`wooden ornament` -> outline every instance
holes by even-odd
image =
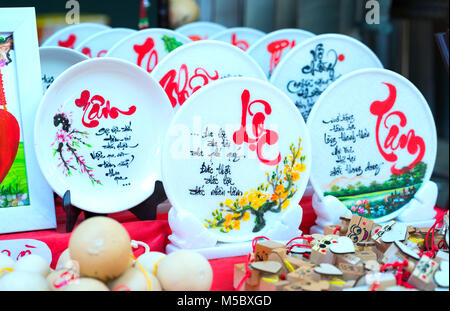
[[[286,277],[289,281],[293,282],[300,281],[304,279],[310,279],[315,281],[319,281],[321,276],[314,271],[314,267],[311,265],[305,265],[300,267],[292,272],[288,273]]]
[[[315,281],[308,279],[304,279],[304,280],[291,284],[297,288],[301,288],[301,290],[306,291],[327,291],[330,289],[330,285],[328,281],[323,280],[319,281]]]
[[[340,263],[347,263],[355,265],[357,265],[361,263],[361,258],[358,257],[353,254],[338,254],[335,256],[336,260],[335,261],[337,266]]]
[[[377,256],[376,253],[370,250],[365,250],[357,252],[356,251],[355,256],[356,256],[361,259],[362,262],[365,262],[371,260],[377,260]]]
[[[355,248],[353,243],[351,239],[345,236],[338,238],[336,243],[330,245],[329,249],[332,253],[337,254],[342,254],[355,253]]]
[[[339,226],[337,225],[329,225],[324,227],[324,235],[340,235],[340,230],[336,230],[336,228]]]
[[[283,265],[279,262],[275,261],[257,261],[250,264],[251,268],[259,271],[265,273],[276,274],[281,270],[282,266]]]
[[[322,275],[333,276],[342,276],[343,274],[344,273],[333,265],[324,263],[323,263],[318,266],[314,267],[314,272],[315,272]]]
[[[261,291],[279,291],[283,290],[284,287],[290,284],[290,281],[286,280],[282,280],[274,281],[271,280],[266,278],[262,278],[260,282],[259,289]]]
[[[420,290],[432,290],[437,286],[432,277],[439,267],[438,263],[427,256],[423,255],[417,264],[414,270],[408,280],[408,282],[416,288]]]
[[[337,236],[326,236],[321,240],[316,243],[312,248],[310,256],[310,261],[315,264],[326,263],[332,264],[334,260],[334,255],[330,250],[329,252],[329,247],[333,244],[337,243]]]
[[[263,261],[267,260],[268,257],[270,253],[271,253],[275,250],[281,248],[285,248],[285,245],[279,242],[274,241],[270,240],[264,240],[258,242],[255,247],[254,255],[255,257],[255,261]]]
[[[361,242],[369,240],[370,236],[371,228],[372,230],[373,221],[369,219],[357,215],[353,215],[349,225],[349,228],[346,235],[348,237],[353,241],[353,243]]]
[[[364,269],[362,265],[354,265],[345,263],[341,263],[337,266],[342,272],[342,278],[345,280],[355,280],[362,276],[364,273]]]

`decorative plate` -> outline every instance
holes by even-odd
[[[267,82],[250,78],[229,78],[207,86],[189,98],[183,106],[179,109],[170,125],[163,148],[162,166],[164,187],[173,208],[187,212],[197,218],[218,241],[233,242],[250,240],[256,236],[263,235],[270,231],[289,209],[300,209],[299,203],[308,181],[311,160],[309,134],[305,124],[298,111],[287,96]]]
[[[131,62],[142,68],[148,72],[151,72],[160,61],[172,51],[183,44],[191,42],[189,38],[172,30],[159,28],[151,28],[136,32],[124,38],[118,42],[110,49],[106,55],[108,57],[113,57],[123,59]]]
[[[201,22],[195,22],[184,25],[174,30],[177,32],[188,37],[192,40],[195,41],[208,39],[215,34],[227,29],[227,27],[216,23],[210,22]]]
[[[35,150],[40,168],[49,184],[59,196],[63,196],[66,190],[70,190],[73,204],[81,209],[97,213],[112,213],[128,209],[137,205],[153,194],[155,181],[160,178],[160,146],[173,112],[164,91],[144,70],[125,61],[111,58],[96,58],[84,61],[71,67],[58,77],[44,95],[37,114],[35,126]]]
[[[109,49],[113,46],[119,41],[128,36],[138,31],[126,28],[125,28],[115,28],[109,29],[95,34],[89,37],[75,46],[75,49],[91,58],[96,57],[103,57],[107,53]]]
[[[258,63],[269,78],[273,71],[280,61],[292,48],[306,40],[315,36],[313,33],[299,29],[283,29],[274,31],[266,35],[254,43],[246,52]]]
[[[245,51],[250,48],[250,46],[260,39],[266,35],[265,33],[256,29],[251,28],[247,27],[232,27],[234,28],[229,28],[225,30],[210,37],[211,40],[216,40],[225,42],[236,46]]]
[[[427,102],[413,84],[403,77],[393,72],[383,69],[363,69],[347,75],[332,84],[319,98],[312,110],[307,123],[311,135],[313,163],[311,177],[311,182],[318,195],[322,198],[327,195],[332,195],[339,199],[352,213],[382,222],[395,218],[414,196],[421,186],[429,180],[435,163],[437,141],[435,124]]]
[[[79,23],[81,24],[76,24],[65,27],[57,31],[52,35],[45,40],[41,45],[42,47],[53,46],[58,46],[73,49],[75,48],[75,46],[96,33],[109,29],[110,27],[106,25],[94,23]]]
[[[222,42],[209,40],[203,40],[189,43],[182,46],[173,51],[156,66],[150,75],[159,82],[166,92],[173,108],[177,109],[195,92],[204,86],[217,80],[230,77],[249,77],[267,80],[266,76],[257,63],[243,51],[233,46]]]
[[[57,77],[67,69],[73,65],[88,59],[88,57],[72,49],[65,48],[61,47],[52,47],[43,47],[39,48],[41,70],[43,89],[44,93]]]
[[[331,84],[343,75],[359,69],[368,68],[382,68],[383,66],[377,57],[369,48],[359,41],[349,36],[337,34],[326,34],[319,35],[305,41],[291,50],[281,61],[275,69],[270,79],[271,83],[280,89],[292,99],[300,111],[306,121],[313,106],[322,92]]]

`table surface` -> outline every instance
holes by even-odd
[[[158,214],[156,220],[140,221],[129,211],[119,212],[108,216],[117,220],[124,226],[130,235],[131,239],[144,242],[149,245],[150,249],[153,251],[165,252],[165,247],[170,242],[168,238],[171,233],[167,218],[167,213]],[[61,253],[68,247],[70,234],[65,232],[65,214],[62,208],[62,203],[59,198],[55,200],[57,224],[56,229],[6,234],[0,234],[0,240],[21,239],[36,239],[46,243],[52,252],[52,260],[51,267],[55,268],[58,259]],[[211,290],[216,291],[233,291],[233,270],[235,264],[246,262],[247,256],[234,257],[222,258],[209,260],[213,270],[213,282]],[[311,201],[311,197],[304,197],[300,203],[303,209],[303,216],[300,228],[304,234],[308,234],[311,226],[315,224],[316,216],[312,207]],[[139,256],[144,250],[140,248],[135,251],[135,256]],[[77,225],[84,219],[81,215],[78,220]]]

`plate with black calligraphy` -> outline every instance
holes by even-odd
[[[301,208],[298,204],[305,190],[309,178],[311,153],[308,130],[298,111],[287,96],[267,82],[251,78],[229,78],[207,86],[196,93],[179,109],[171,123],[163,147],[162,167],[163,181],[167,195],[175,210],[180,210],[194,216],[207,231],[219,241],[229,242],[246,241],[271,231],[290,209],[299,209],[298,226],[301,221]]]
[[[297,107],[306,121],[311,110],[317,100],[324,90],[340,77],[353,71],[365,68],[384,68],[376,55],[365,45],[361,42],[351,37],[340,34],[322,34],[304,41],[296,46],[284,57],[273,71],[270,82],[281,90],[290,97]]]
[[[170,29],[153,28],[142,30],[137,32],[124,38],[111,47],[105,56],[110,57],[114,57],[126,60],[131,62],[151,73],[158,63],[171,52],[183,44],[191,42],[192,40],[185,36]]]
[[[160,85],[150,77],[146,71],[126,61],[106,57],[86,60],[71,67],[58,77],[48,89],[40,104],[36,118],[35,129],[35,149],[39,165],[48,183],[60,197],[70,189],[72,203],[81,209],[97,213],[112,213],[132,208],[146,199],[153,193],[156,180],[160,179],[160,148],[169,123],[173,115],[168,99]]]
[[[267,79],[264,73],[258,64],[243,51],[236,47],[223,42],[210,40],[203,40],[185,44],[177,48],[164,58],[152,71],[150,75],[163,87],[167,94],[173,109],[178,110],[191,95],[206,85],[210,84],[222,79],[233,77],[244,77],[257,78],[266,81]]]
[[[385,69],[362,69],[347,75],[329,87],[320,97],[313,109],[307,123],[311,136],[313,152],[311,183],[318,195],[322,198],[328,195],[336,197],[354,214],[381,222],[395,218],[408,204],[419,190],[430,178],[435,163],[437,143],[436,130],[434,120],[426,100],[413,84],[401,75]]]

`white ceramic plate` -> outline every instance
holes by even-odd
[[[71,25],[63,28],[57,31],[45,40],[40,46],[59,46],[74,49],[75,46],[96,33],[109,29],[110,27],[106,25],[94,23],[81,23],[79,24]]]
[[[291,50],[281,61],[275,69],[269,81],[288,95],[299,109],[304,119],[307,120],[309,114],[314,104],[322,92],[331,84],[342,76],[356,70],[366,68],[381,68],[383,67],[379,59],[369,48],[359,41],[349,36],[338,34],[326,34],[319,35],[305,41]]]
[[[250,48],[253,44],[266,35],[265,33],[256,29],[251,28],[247,27],[232,27],[234,28],[229,28],[225,30],[210,37],[211,40],[216,40],[225,42],[236,46],[245,51]]]
[[[131,208],[145,200],[153,193],[155,181],[160,178],[160,146],[173,112],[161,87],[144,70],[123,60],[108,58],[97,58],[87,60],[73,66],[60,75],[48,89],[42,100],[36,117],[35,130],[35,150],[40,168],[49,184],[59,196],[63,196],[66,190],[70,190],[73,204],[82,209],[97,213],[112,213]]]
[[[175,209],[194,215],[218,241],[233,242],[250,240],[256,236],[265,235],[289,209],[301,209],[298,204],[307,185],[311,160],[308,130],[298,111],[289,98],[266,81],[248,78],[229,78],[207,86],[196,93],[179,109],[170,125],[164,144],[162,156],[163,183],[169,199]],[[238,207],[235,211],[241,218],[238,223],[233,217],[233,210],[227,206],[236,201],[243,207],[247,206],[255,212],[259,211],[258,223],[254,222],[257,215]],[[222,217],[226,222],[214,227],[215,210],[222,212]],[[274,171],[278,171],[283,187],[278,185],[277,181],[268,182]],[[297,155],[289,161],[289,156],[295,153]],[[283,179],[290,173],[291,178]],[[287,163],[290,167],[284,170]],[[259,187],[264,184],[264,190]],[[291,144],[295,150],[290,149]]]
[[[331,85],[320,97],[313,109],[307,123],[311,136],[313,155],[311,182],[317,194],[322,198],[326,195],[334,195],[350,209],[352,213],[382,222],[395,218],[412,198],[422,184],[429,180],[435,163],[437,141],[435,124],[426,100],[413,84],[403,77],[393,72],[383,69],[362,69],[346,75]]]
[[[124,38],[111,47],[105,56],[123,59],[131,62],[139,66],[148,72],[151,72],[160,61],[172,51],[176,48],[192,41],[187,37],[174,31],[168,29],[156,28],[151,28],[136,32]]]
[[[119,41],[128,36],[138,31],[126,28],[114,28],[112,29],[108,29],[95,34],[89,37],[75,46],[75,49],[91,58],[96,57],[103,57],[107,53],[109,49],[113,46]]]
[[[274,31],[266,35],[254,43],[246,52],[258,63],[269,78],[275,68],[281,60],[292,48],[306,40],[315,36],[313,33],[299,29],[283,29]]]
[[[203,40],[186,44],[173,51],[157,65],[150,75],[159,82],[166,92],[173,108],[177,109],[184,103],[186,99],[203,86],[221,79],[231,77],[249,77],[267,80],[266,76],[257,63],[240,49],[222,42],[209,40]]]
[[[203,22],[195,22],[187,24],[177,28],[175,31],[188,37],[192,40],[195,41],[208,39],[215,34],[227,29],[226,27],[220,24],[209,22],[201,21]]]
[[[67,69],[72,66],[80,62],[88,59],[86,56],[72,49],[65,48],[61,47],[56,47],[51,46],[47,47],[43,47],[39,48],[42,81],[43,89],[44,93],[57,77]]]

